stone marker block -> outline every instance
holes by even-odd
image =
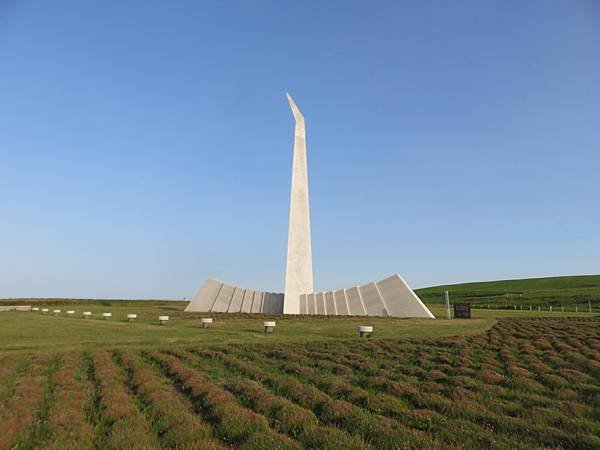
[[[83,318],[85,319],[89,318],[92,314],[92,312],[86,311],[82,313]]]
[[[360,337],[369,337],[373,332],[373,327],[371,326],[359,326],[357,327]]]
[[[169,320],[169,316],[159,316],[158,318],[159,322],[161,325],[165,325]]]
[[[130,322],[134,322],[137,318],[137,314],[127,314],[127,320]]]
[[[102,317],[106,320],[108,320],[112,317],[112,313],[102,313]]]
[[[273,333],[274,329],[276,326],[276,322],[274,321],[264,321],[263,324],[265,333]]]
[[[203,318],[202,317],[201,322],[203,328],[208,328],[212,325],[213,321],[213,319],[211,318]]]

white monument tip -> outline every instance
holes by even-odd
[[[298,121],[302,122],[304,121],[304,117],[293,99],[289,93],[286,93],[286,96],[291,109],[295,119]]]

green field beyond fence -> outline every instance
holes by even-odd
[[[530,305],[535,311],[540,307],[547,311],[551,305],[555,311],[565,307],[565,311],[574,311],[577,305],[578,311],[587,311],[590,304],[594,310],[598,310],[600,306],[600,275],[587,275],[585,276],[573,276],[482,282],[438,286],[415,290],[420,298],[427,304],[444,304],[444,291],[449,291],[452,303],[466,302],[480,308],[511,309],[518,308],[529,309]]]

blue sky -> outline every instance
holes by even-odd
[[[133,298],[190,298],[209,275],[257,289],[283,289],[293,134],[293,120],[283,93],[290,91],[306,117],[316,290],[333,289],[370,281],[398,272],[414,287],[453,282],[600,272],[600,3],[595,0],[431,1],[158,1],[0,0],[0,297],[47,296]]]

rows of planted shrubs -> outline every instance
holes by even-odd
[[[132,448],[245,448],[314,449],[411,448],[561,448],[584,449],[600,448],[600,320],[591,318],[501,320],[484,335],[407,341],[375,340],[260,346],[165,348],[144,351],[118,350],[50,355],[0,356],[0,448],[107,449]]]

